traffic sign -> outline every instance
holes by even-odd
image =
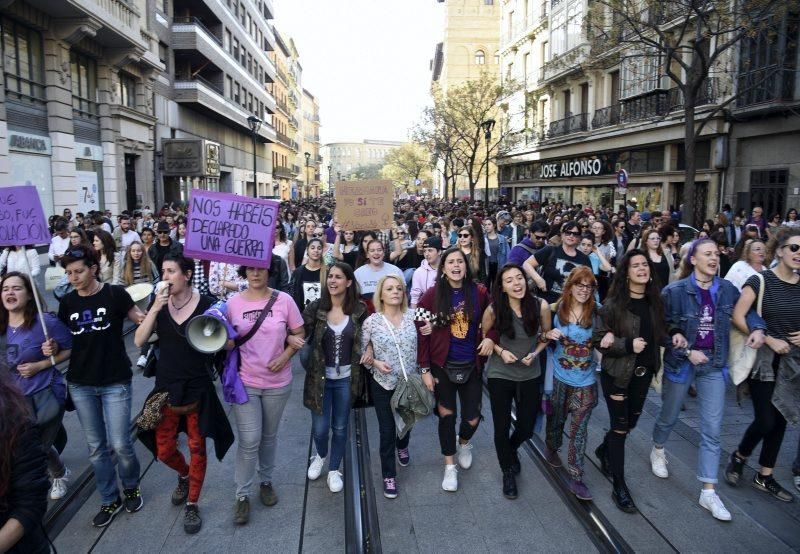
[[[617,175],[617,183],[620,189],[626,189],[628,182],[628,172],[624,169],[620,169]]]
[[[418,186],[422,183],[422,180],[420,179],[415,179],[415,185]]]

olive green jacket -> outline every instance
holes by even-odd
[[[309,304],[303,311],[304,326],[306,339],[312,341],[312,350],[310,364],[305,377],[304,386],[304,406],[318,414],[322,413],[324,390],[326,378],[325,371],[325,361],[322,343],[323,335],[327,325],[327,312],[319,310],[319,299]],[[358,361],[362,358],[361,342],[362,326],[368,315],[366,305],[359,300],[351,316],[355,329],[351,357],[350,398],[351,406],[363,389],[363,380],[368,374]]]

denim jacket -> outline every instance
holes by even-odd
[[[690,276],[667,285],[662,292],[668,329],[671,337],[680,332],[689,342],[689,351],[693,348],[699,326],[701,299]],[[733,309],[741,294],[733,284],[723,279],[716,278],[718,287],[715,303],[714,332],[714,347],[711,362],[712,367],[720,369],[728,365],[729,338],[732,322]],[[670,341],[666,348],[664,356],[664,372],[680,373],[681,367],[686,361],[685,349],[674,349]],[[766,330],[766,324],[752,307],[746,317],[748,328],[752,331],[759,329]]]

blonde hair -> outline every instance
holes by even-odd
[[[138,244],[142,249],[142,256],[139,262],[140,266],[140,282],[145,282],[152,283],[153,279],[153,269],[152,262],[147,251],[142,243],[135,242],[128,246],[125,255],[123,274],[122,279],[125,286],[129,286],[134,284],[134,276],[133,267],[134,261],[131,254],[131,249],[134,244]]]
[[[378,282],[376,288],[376,292],[373,296],[372,300],[376,313],[383,313],[383,302],[381,297],[383,290],[384,283],[388,280],[393,279],[399,283],[403,293],[401,309],[404,313],[408,308],[408,298],[406,292],[406,288],[404,280],[399,276],[392,273],[381,278]]]

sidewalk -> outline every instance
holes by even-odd
[[[54,542],[60,553],[76,553],[92,552],[116,554],[122,551],[129,553],[206,553],[235,552],[239,553],[292,552],[298,548],[303,510],[303,499],[310,431],[310,414],[302,404],[302,369],[295,363],[292,394],[284,412],[278,436],[279,446],[273,483],[280,500],[276,506],[268,508],[259,503],[257,482],[250,497],[251,513],[249,525],[236,526],[233,522],[235,496],[234,471],[237,443],[233,445],[221,463],[215,458],[212,441],[208,441],[208,464],[206,477],[199,504],[204,526],[197,535],[186,535],[183,529],[183,509],[171,505],[170,498],[176,483],[175,472],[154,460],[149,452],[137,442],[137,450],[142,467],[142,489],[145,505],[139,513],[131,514],[122,511],[106,529],[94,529],[90,521],[101,505],[96,491]],[[309,552],[344,551],[344,494],[331,494],[323,476],[316,481],[310,483],[305,525],[304,550]],[[146,383],[135,388],[151,389],[151,381],[137,376],[133,380]],[[180,449],[187,454],[185,438],[182,434],[179,440]],[[73,442],[83,441],[81,431],[71,436]],[[235,418],[228,407],[228,416],[235,433]],[[141,408],[141,401],[134,400],[134,412]]]

